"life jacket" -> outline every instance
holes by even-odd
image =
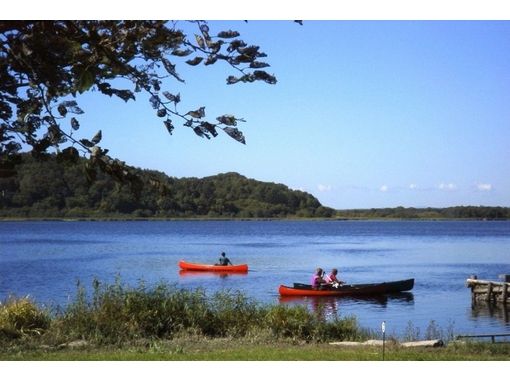
[[[319,287],[320,283],[321,283],[320,278],[322,278],[318,275],[316,274],[312,276],[311,283],[312,287]]]

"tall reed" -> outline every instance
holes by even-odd
[[[47,323],[38,325],[42,332],[46,332],[47,339],[61,342],[82,339],[99,344],[118,344],[140,340],[171,339],[177,334],[197,334],[212,338],[223,337],[243,337],[258,332],[271,335],[275,338],[314,341],[336,340],[359,337],[361,333],[354,318],[335,319],[326,321],[315,313],[302,306],[272,305],[261,304],[236,291],[220,291],[208,296],[204,289],[187,290],[161,282],[149,288],[142,281],[135,287],[122,284],[118,278],[113,284],[104,284],[94,279],[92,295],[88,295],[84,287],[79,284],[75,299],[66,307],[59,310],[47,319]],[[36,306],[32,303],[32,309],[37,310]]]

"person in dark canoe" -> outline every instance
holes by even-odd
[[[335,268],[333,268],[330,274],[326,276],[325,277],[326,284],[337,289],[340,285],[345,284],[345,282],[337,278],[338,270]]]
[[[222,252],[219,258],[219,263],[215,264],[216,265],[222,266],[233,265],[229,258],[227,258],[225,252]]]
[[[311,284],[313,288],[319,288],[323,285],[327,283],[326,282],[323,277],[324,273],[323,269],[321,268],[317,268],[314,275],[312,277]]]

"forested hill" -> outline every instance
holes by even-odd
[[[388,208],[357,209],[343,210],[337,210],[336,217],[343,219],[435,219],[476,219],[480,220],[487,219],[493,220],[500,219],[510,219],[510,208],[506,207],[474,206],[453,206],[455,207],[437,208],[415,208],[411,207],[407,208],[402,207]]]
[[[136,169],[137,174],[142,180],[141,192],[133,192],[128,184],[122,184],[99,172],[95,181],[89,183],[83,169],[84,161],[77,164],[58,163],[53,155],[44,161],[35,160],[25,154],[23,162],[16,167],[17,177],[0,178],[0,217],[55,217],[59,218],[148,217],[175,218],[184,217],[237,218],[324,217],[331,217],[334,213],[333,209],[322,206],[316,198],[305,192],[293,190],[284,185],[253,180],[236,173],[226,173],[200,179],[196,178],[173,178],[159,172]],[[165,191],[150,184],[154,178],[165,185]]]

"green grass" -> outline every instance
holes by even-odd
[[[268,341],[289,340],[293,341],[320,342],[335,340],[359,340],[368,337],[367,333],[359,328],[355,318],[350,317],[325,320],[320,313],[311,311],[301,305],[272,305],[262,304],[250,299],[240,292],[223,291],[208,295],[203,289],[187,290],[161,283],[149,288],[142,283],[135,287],[123,285],[118,278],[114,284],[104,284],[94,281],[92,295],[87,295],[83,287],[78,286],[76,298],[65,308],[58,308],[54,311],[42,310],[30,299],[12,299],[0,304],[0,351],[4,348],[23,346],[29,348],[42,346],[57,347],[73,341],[84,340],[95,346],[117,346],[132,345],[139,341],[168,341],[180,336],[199,336],[203,338],[253,339],[262,337]]]
[[[218,292],[208,296],[202,289],[186,290],[163,284],[148,288],[142,283],[135,287],[125,286],[118,280],[113,284],[101,284],[95,280],[93,294],[87,295],[82,287],[78,287],[76,298],[65,308],[58,308],[54,311],[42,309],[30,298],[10,299],[0,304],[0,360],[68,361],[72,360],[117,361],[121,360],[138,361],[158,360],[175,361],[293,361],[327,361],[331,360],[374,361],[382,359],[382,347],[343,347],[328,345],[332,341],[360,341],[377,338],[377,334],[360,328],[353,317],[327,319],[319,312],[313,312],[302,306],[260,304],[237,292]],[[442,348],[403,348],[395,344],[393,338],[388,340],[385,356],[386,360],[438,361],[453,360],[507,360],[510,356],[510,343],[498,344],[469,342],[464,344],[450,344]],[[453,336],[453,330],[444,331],[432,321],[425,335],[425,339],[447,339]],[[417,340],[419,333],[411,323],[406,330],[406,340]],[[78,340],[82,345],[73,346]]]
[[[61,349],[57,350],[39,349],[26,350],[22,349],[0,353],[0,360],[61,361],[178,361],[382,361],[382,347],[342,347],[334,346],[324,343],[305,343],[295,344],[287,342],[263,343],[232,339],[212,339],[189,341],[182,339],[177,340],[154,342],[146,346],[100,347],[81,349]],[[510,344],[472,343],[470,344],[451,344],[446,347],[438,348],[415,348],[387,347],[385,351],[385,361],[508,361],[510,357]]]

